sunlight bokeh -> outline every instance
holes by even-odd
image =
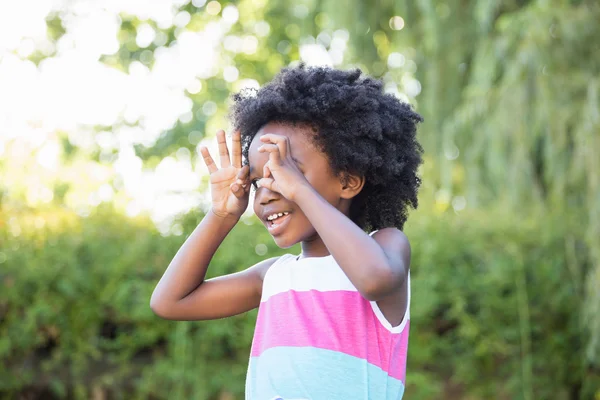
[[[269,25],[263,21],[255,26],[256,35],[237,36],[228,33],[240,15],[235,5],[227,5],[223,10],[217,1],[206,4],[206,13],[221,16],[210,21],[200,30],[188,29],[191,16],[178,8],[190,1],[166,0],[147,2],[132,0],[99,2],[38,0],[33,3],[0,3],[0,153],[10,174],[1,177],[9,198],[35,207],[52,201],[56,183],[71,185],[64,202],[83,214],[104,201],[112,201],[132,216],[147,211],[158,224],[166,226],[172,216],[203,204],[199,192],[205,169],[184,153],[165,158],[154,168],[146,168],[133,149],[135,145],[152,146],[164,131],[171,129],[178,122],[188,122],[193,118],[191,94],[200,92],[204,80],[220,74],[238,90],[247,87],[259,88],[254,79],[242,79],[238,69],[223,59],[222,50],[252,54],[258,50],[258,37],[268,35]],[[119,32],[122,14],[134,16],[144,23],[137,27],[136,44],[141,48],[156,46],[149,56],[154,60],[150,66],[134,60],[123,70],[102,62],[102,57],[116,54],[120,51]],[[334,33],[329,51],[314,39],[304,44],[300,50],[300,58],[311,65],[334,65],[342,62],[348,34],[343,29]],[[81,151],[100,151],[100,163],[88,159],[72,160],[65,166],[64,137]],[[53,41],[46,22],[59,14],[65,33]],[[165,35],[153,28],[153,24],[162,29],[176,27],[176,41],[167,47]],[[214,149],[213,132],[206,130],[199,137],[208,137],[201,143]],[[201,110],[207,115],[213,115],[217,107],[207,101]],[[220,118],[221,128],[227,130],[226,121]],[[194,1],[195,6],[203,6],[202,1]]]

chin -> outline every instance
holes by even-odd
[[[299,240],[295,240],[291,238],[286,237],[286,235],[280,235],[276,237],[272,237],[276,245],[281,248],[286,249],[291,247],[301,241]]]
[[[272,236],[274,241],[278,247],[285,249],[289,248],[299,243],[306,241],[311,241],[317,236],[317,232],[311,226],[310,228],[306,228],[300,231],[297,230],[293,232],[289,231],[284,232],[281,234],[276,236]]]

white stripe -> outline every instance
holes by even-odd
[[[296,256],[290,254],[286,254],[270,267],[264,277],[261,302],[265,302],[273,295],[291,290],[298,291],[307,291],[311,290],[324,291],[334,291],[338,290],[351,291],[357,291],[357,290],[331,256],[296,260]]]
[[[400,324],[394,327],[390,323],[383,314],[378,305],[376,301],[371,301],[370,303],[373,310],[380,323],[388,330],[393,333],[399,333],[403,331],[410,317],[411,288],[410,285],[410,270],[407,277],[407,301],[405,314]]]
[[[374,313],[382,325],[388,330],[393,333],[399,333],[403,331],[410,317],[411,288],[410,283],[410,270],[407,277],[407,302],[405,314],[401,322],[398,326],[393,327],[383,314],[378,305],[376,301],[371,301],[370,303]],[[371,236],[378,231],[377,230],[370,233],[370,237]]]
[[[287,254],[280,257],[268,270],[264,278],[261,302],[265,302],[273,295],[291,290],[298,291],[306,291],[315,290],[323,292],[340,290],[349,291],[358,291],[335,261],[331,255],[324,257],[307,258],[296,260],[297,256]],[[400,324],[394,327],[383,314],[375,300],[369,302],[375,315],[381,324],[392,333],[401,333],[410,318],[411,291],[410,270],[407,277],[407,301],[405,314]]]
[[[265,302],[273,295],[291,290],[298,291],[306,291],[315,290],[324,292],[329,291],[343,290],[348,291],[357,291],[356,287],[354,286],[331,255],[323,257],[310,257],[297,260],[298,256],[290,254],[285,254],[278,259],[269,269],[265,275],[263,283],[261,302]],[[369,234],[371,237],[377,230]]]

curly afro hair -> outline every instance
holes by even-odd
[[[392,95],[382,92],[383,82],[369,77],[363,77],[360,69],[345,71],[322,67],[307,67],[303,62],[297,67],[284,68],[274,79],[259,90],[247,88],[232,96],[234,101],[229,115],[235,130],[241,131],[243,156],[247,164],[249,147],[257,131],[269,121],[312,128],[314,145],[327,155],[333,172],[342,178],[350,173],[366,178],[362,191],[352,200],[349,218],[365,231],[370,231],[390,227],[402,229],[407,217],[408,205],[416,209],[418,204],[417,194],[421,181],[416,172],[422,161],[423,150],[416,138],[416,125],[423,120],[409,105],[400,101]]]

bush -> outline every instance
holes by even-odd
[[[155,285],[185,237],[161,235],[146,218],[129,219],[104,206],[83,219],[62,210],[0,213],[0,388],[0,397],[24,394],[60,398],[86,398],[100,394],[110,398],[211,399],[227,394],[241,399],[256,311],[220,321],[194,322],[174,322],[158,319],[149,309],[149,299]],[[413,399],[441,399],[453,390],[472,398],[576,399],[591,398],[598,387],[598,374],[583,363],[584,337],[580,312],[587,261],[571,256],[582,244],[575,227],[550,217],[521,219],[511,214],[490,210],[457,215],[412,215],[407,232],[413,245],[411,329],[407,397]],[[259,222],[251,218],[234,229],[216,255],[209,270],[209,277],[237,271],[266,257],[281,254]],[[176,222],[189,235],[203,215],[193,212]],[[258,256],[266,247],[267,255]]]
[[[574,247],[582,247],[584,242],[572,233],[578,231],[561,218],[547,215],[520,219],[506,212],[486,210],[459,217],[452,215],[445,218],[414,218],[412,228],[408,234],[415,248],[413,254],[413,293],[411,337],[407,383],[411,386],[410,373],[427,375],[438,389],[432,398],[442,397],[439,375],[448,376],[450,384],[477,398],[570,399],[589,399],[598,387],[598,373],[592,378],[584,364],[585,337],[581,315],[585,277],[588,267],[588,260],[569,259],[568,243],[574,243]],[[412,387],[416,394],[431,391],[431,387]]]

